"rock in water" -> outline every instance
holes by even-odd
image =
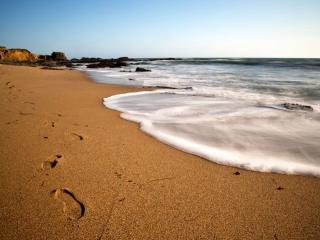
[[[98,63],[95,63],[87,65],[87,68],[107,68],[105,67],[114,68],[119,68],[125,66],[129,65],[128,64],[124,62],[117,60],[102,60]]]
[[[139,67],[137,67],[136,70],[136,72],[151,72],[151,70]]]
[[[67,61],[67,59],[64,53],[62,52],[52,52],[51,57],[53,61]]]
[[[82,63],[95,63],[99,62],[103,60],[102,58],[96,58],[82,57],[81,59],[77,59],[77,62]],[[73,60],[74,62],[74,59]]]
[[[127,57],[119,57],[118,60],[119,61],[123,62],[124,61],[129,61],[129,58]]]
[[[289,110],[296,110],[309,111],[313,111],[313,108],[311,106],[298,104],[294,103],[283,103],[285,104],[281,104],[281,106]]]

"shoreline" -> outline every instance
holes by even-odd
[[[255,239],[259,238],[272,239],[320,239],[320,180],[313,177],[254,172],[227,166],[220,165],[173,148],[140,131],[138,124],[120,118],[120,112],[103,107],[102,98],[117,94],[152,89],[97,83],[83,72],[67,70],[57,71],[28,67],[0,65],[1,103],[1,121],[0,204],[0,239],[36,238],[79,239],[128,239],[132,238],[143,239],[192,239],[196,238],[211,239]],[[52,169],[52,163],[55,159],[57,163]]]

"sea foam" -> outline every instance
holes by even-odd
[[[103,99],[105,106],[122,112],[121,117],[125,119],[139,123],[143,131],[165,143],[181,150],[204,158],[217,163],[257,171],[320,176],[320,150],[319,146],[320,140],[320,125],[318,112],[287,111],[269,107],[276,103],[273,98],[268,99],[271,105],[259,105],[250,101],[229,99],[224,97],[211,97],[195,96],[195,93],[186,95],[182,91],[174,90],[170,92],[162,90],[157,91],[122,94]]]

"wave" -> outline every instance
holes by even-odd
[[[306,58],[293,59],[291,58],[182,58],[184,59],[161,60],[161,59],[157,61],[153,60],[148,61],[147,59],[142,60],[137,60],[132,63],[137,64],[163,63],[185,64],[198,65],[222,64],[236,65],[257,66],[283,67],[288,68],[305,68],[309,69],[320,68],[320,59],[312,58],[314,59]]]
[[[319,112],[299,111],[285,111],[284,104],[274,104],[279,100],[273,99],[266,99],[267,104],[262,104],[257,101],[213,96],[209,98],[200,96],[181,94],[181,90],[172,90],[170,95],[164,90],[154,90],[156,91],[121,94],[104,99],[104,106],[122,112],[121,117],[125,119],[139,123],[141,130],[167,144],[189,153],[194,154],[217,163],[256,171],[308,175],[320,177],[320,163],[319,159],[320,153],[319,145],[320,141],[320,119]]]

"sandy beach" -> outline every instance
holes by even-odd
[[[0,132],[0,239],[277,239],[320,239],[320,183],[319,178],[255,172],[219,165],[172,148],[141,132],[138,125],[120,118],[120,113],[106,108],[102,105],[102,99],[115,94],[138,91],[143,89],[96,83],[86,77],[82,72],[69,70],[46,70],[34,67],[0,65]]]

